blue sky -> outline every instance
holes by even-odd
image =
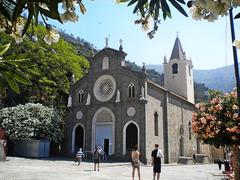
[[[212,23],[205,21],[196,21],[189,17],[187,18],[177,12],[172,8],[172,19],[162,20],[157,33],[154,39],[149,39],[147,36],[147,32],[143,31],[140,25],[135,25],[133,21],[138,18],[136,14],[132,14],[133,7],[127,7],[126,3],[116,5],[115,0],[95,0],[93,1],[87,0],[83,1],[88,12],[84,15],[80,14],[78,9],[79,19],[78,23],[66,23],[62,25],[58,23],[54,23],[56,26],[77,37],[77,36],[93,44],[98,49],[104,48],[105,44],[105,37],[110,36],[109,41],[109,47],[118,49],[119,45],[119,40],[123,39],[123,45],[124,51],[129,55],[125,58],[141,66],[143,61],[147,64],[162,64],[164,55],[169,59],[178,31],[178,35],[188,58],[191,57],[195,69],[211,69],[233,64],[230,30],[228,17],[219,18],[219,20]],[[236,37],[238,38],[240,24],[235,23]],[[186,12],[191,15],[186,7]]]

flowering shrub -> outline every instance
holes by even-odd
[[[224,145],[228,145],[231,146],[236,145],[240,145],[240,117],[238,113],[240,108],[237,105],[237,93],[234,89],[230,94],[226,93],[224,94],[214,91],[210,91],[209,95],[210,95],[209,101],[205,103],[203,102],[196,104],[197,112],[193,113],[192,122],[192,127],[193,131],[198,137],[200,139],[205,143],[214,145],[217,147]]]
[[[190,8],[190,12],[191,14],[193,19],[198,20],[205,19],[209,21],[210,22],[217,20],[219,16],[224,16],[228,15],[228,12],[230,8],[235,7],[239,7],[240,5],[240,1],[238,0],[198,0],[194,0],[192,1],[188,1],[191,2]]]
[[[23,105],[19,105],[15,107],[4,108],[0,110],[0,127],[4,129],[6,134],[10,141],[15,142],[21,140],[27,140],[31,139],[38,140],[52,140],[56,143],[60,141],[63,136],[63,122],[60,113],[51,108],[46,107],[40,104],[35,104],[30,103]]]

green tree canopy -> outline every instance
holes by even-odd
[[[73,73],[75,75],[76,79],[80,79],[87,71],[89,64],[85,57],[81,55],[77,55],[75,48],[73,46],[62,39],[57,43],[50,46],[43,42],[43,36],[46,31],[43,26],[38,26],[35,28],[35,32],[39,38],[38,42],[33,42],[30,38],[32,36],[27,36],[21,44],[12,43],[12,44],[7,54],[16,55],[24,53],[29,59],[29,63],[27,67],[18,67],[25,76],[29,78],[32,83],[32,86],[28,86],[20,85],[21,93],[17,95],[10,94],[16,102],[16,104],[30,102],[40,102],[47,105],[48,104],[63,105],[66,101],[67,95],[69,92],[70,78]],[[10,36],[2,32],[0,34],[0,38],[4,43],[10,41]]]

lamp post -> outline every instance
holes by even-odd
[[[233,54],[234,64],[235,75],[236,83],[237,93],[237,97],[238,107],[240,107],[240,82],[239,73],[238,60],[236,47],[232,45]],[[230,26],[231,32],[232,42],[234,42],[235,38],[235,33],[234,26],[233,17],[232,8],[230,8],[229,13],[230,22]]]
[[[240,86],[239,73],[238,60],[236,47],[232,45],[233,54],[234,64],[235,76],[236,82],[237,94],[238,110],[238,114],[240,114]],[[236,163],[235,172],[235,178],[236,180],[240,179],[240,151],[237,147],[234,151],[234,155]],[[233,17],[232,8],[230,8],[229,11],[230,25],[232,41],[233,43],[235,40],[234,22],[234,21]]]

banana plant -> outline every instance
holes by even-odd
[[[27,61],[26,55],[22,54],[18,55],[12,55],[4,56],[4,55],[7,51],[9,48],[11,44],[9,42],[8,44],[2,45],[0,47],[0,94],[6,88],[5,86],[7,82],[7,84],[14,92],[19,94],[20,92],[20,90],[18,84],[19,83],[26,85],[31,85],[31,81],[25,76],[24,75],[19,69],[20,66],[25,64]]]

